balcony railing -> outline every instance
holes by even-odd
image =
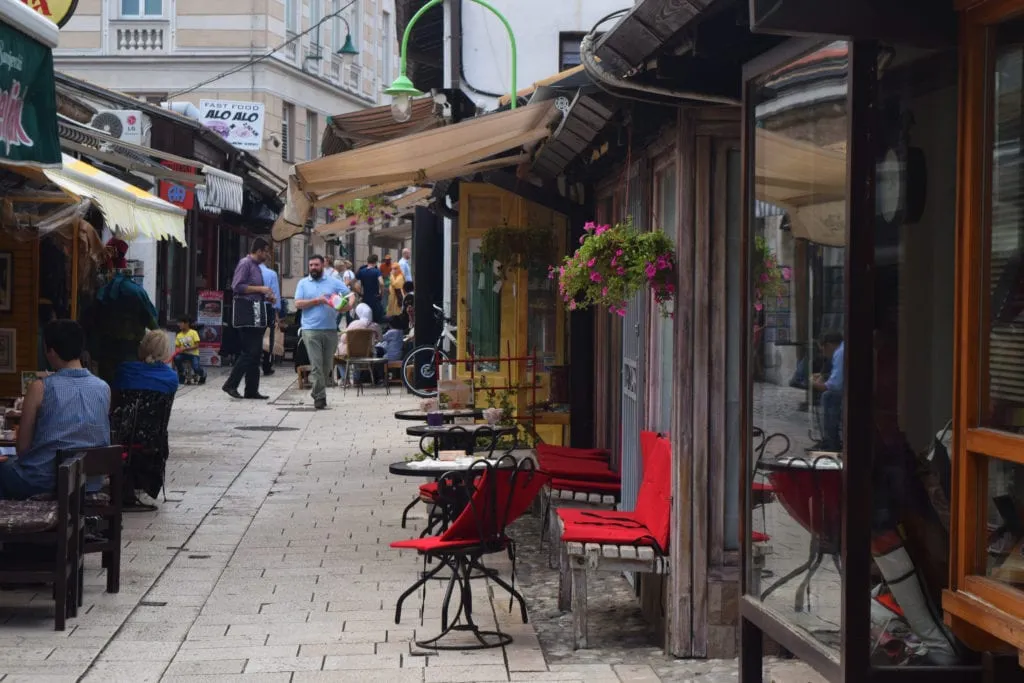
[[[169,52],[171,36],[169,20],[119,20],[111,22],[110,27],[111,53],[122,55],[132,55],[165,54]]]

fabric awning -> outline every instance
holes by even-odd
[[[160,240],[170,237],[185,245],[184,215],[185,211],[141,189],[113,177],[88,164],[63,154],[63,169],[43,169],[46,176],[65,191],[79,198],[93,200],[101,209],[113,232],[128,239],[141,235]]]
[[[359,198],[392,191],[405,187],[514,165],[529,159],[523,154],[495,159],[490,158],[521,147],[531,148],[550,133],[550,127],[561,115],[553,101],[546,101],[495,114],[486,115],[446,127],[415,134],[296,165],[290,178],[286,206],[274,229],[274,239],[279,241],[301,232],[313,206],[335,206]]]
[[[756,154],[755,185],[756,199],[785,209],[789,216],[793,235],[821,245],[841,246],[845,244],[846,198],[846,153],[841,150],[833,150],[758,128],[756,132]]]
[[[200,197],[200,204],[203,209],[216,211],[225,210],[240,214],[242,213],[244,191],[242,178],[233,174],[208,166],[203,166],[202,170],[205,187]]]

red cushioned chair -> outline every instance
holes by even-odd
[[[664,555],[668,548],[671,498],[671,449],[667,439],[659,438],[657,434],[645,431],[641,433],[641,452],[643,463],[643,477],[634,511],[597,511],[561,508],[557,512],[563,524],[562,543],[571,542],[626,545],[652,546],[657,553]]]
[[[415,643],[420,647],[445,650],[480,649],[502,647],[512,642],[512,637],[501,632],[481,630],[473,620],[471,583],[474,569],[504,588],[519,602],[524,624],[528,620],[524,598],[514,589],[515,554],[513,541],[506,533],[507,526],[527,510],[540,490],[548,482],[548,477],[536,469],[532,459],[526,458],[517,463],[513,456],[505,455],[494,465],[480,460],[466,472],[448,472],[438,482],[438,497],[445,502],[465,501],[461,513],[441,535],[393,542],[390,547],[415,550],[424,557],[424,569],[428,560],[438,560],[437,566],[426,572],[399,597],[396,606],[395,622],[400,623],[403,601],[447,566],[452,573],[442,606],[442,632],[436,637]],[[482,559],[485,555],[508,552],[513,560],[513,576],[511,585],[483,566]],[[468,631],[474,635],[479,644],[469,645],[445,645],[438,642],[452,631]],[[449,621],[448,615],[452,594],[457,584],[460,592],[460,604],[454,619]]]
[[[621,494],[621,479],[619,473],[609,468],[609,460],[581,456],[576,457],[557,454],[564,450],[560,447],[545,446],[546,453],[542,453],[541,446],[537,446],[537,453],[541,471],[552,477],[551,488],[583,493],[592,493],[600,495],[614,495],[617,501]],[[552,496],[546,498],[541,514],[542,524],[540,541],[542,548],[546,537],[547,523],[552,505]],[[576,449],[570,449],[584,453],[607,453],[607,451]]]
[[[588,460],[601,461],[608,463],[611,459],[611,452],[605,449],[589,448],[577,448],[553,445],[541,443],[536,445],[535,450],[539,460],[549,456]]]

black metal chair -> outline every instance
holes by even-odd
[[[524,624],[528,621],[525,600],[514,588],[515,559],[514,542],[507,534],[508,525],[527,511],[549,477],[536,469],[532,458],[517,462],[513,456],[505,455],[495,464],[479,460],[467,471],[448,472],[439,481],[439,496],[454,505],[463,504],[462,511],[452,524],[440,535],[394,542],[392,548],[415,550],[424,557],[424,573],[399,598],[396,605],[396,623],[400,623],[403,601],[447,567],[452,572],[441,608],[442,631],[438,636],[415,642],[420,647],[442,650],[484,649],[505,646],[513,641],[509,634],[481,629],[474,621],[471,581],[483,575],[510,592],[510,600],[518,600]],[[483,566],[483,556],[497,553],[509,553],[513,561],[512,585]],[[477,644],[440,644],[441,640],[453,632],[469,632],[476,638]],[[449,618],[452,595],[457,585],[460,593],[459,605],[454,618]],[[437,560],[437,566],[426,572],[427,560]]]

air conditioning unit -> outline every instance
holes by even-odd
[[[345,75],[344,84],[351,89],[359,90],[361,82],[361,66],[357,64],[350,64],[344,67]]]
[[[112,137],[137,145],[142,145],[146,143],[145,139],[150,127],[147,117],[140,110],[100,110],[92,120],[90,124],[91,127]]]

